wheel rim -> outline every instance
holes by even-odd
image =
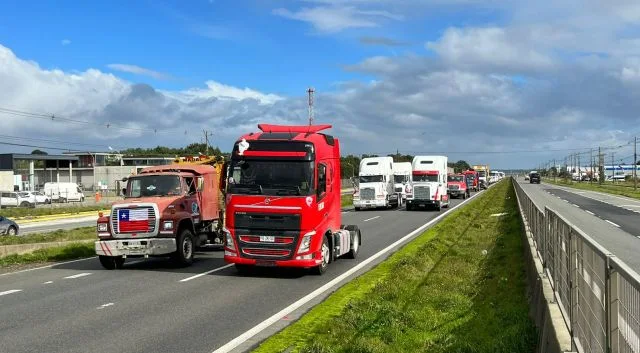
[[[11,235],[15,235],[16,233],[15,229],[12,227],[10,228],[9,229],[8,234]]]
[[[356,232],[356,236],[355,234],[354,239],[353,250],[355,254],[358,250],[359,246],[359,232]]]
[[[184,257],[188,259],[189,258],[191,257],[192,249],[192,243],[190,237],[185,237],[184,241],[183,242],[183,251]]]
[[[325,267],[328,265],[329,257],[330,257],[330,253],[328,245],[325,243],[323,243],[322,248],[322,266]]]

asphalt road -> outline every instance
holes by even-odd
[[[620,258],[635,271],[640,273],[640,257],[636,256],[640,248],[640,214],[631,210],[627,207],[621,207],[636,203],[632,200],[605,198],[618,201],[604,202],[596,199],[592,194],[598,194],[579,190],[569,190],[550,184],[531,184],[522,179],[518,179],[524,190],[537,206],[542,209],[548,207],[559,213],[570,222],[613,254]]]
[[[211,352],[308,294],[327,283],[439,215],[448,211],[408,211],[401,209],[343,212],[343,224],[357,224],[362,229],[363,243],[357,260],[340,259],[331,264],[324,276],[317,276],[300,271],[265,269],[248,276],[240,276],[233,267],[226,267],[219,249],[198,252],[193,266],[186,268],[175,268],[165,259],[128,260],[124,270],[116,271],[105,271],[94,258],[24,272],[0,275],[0,339],[2,352],[179,352]],[[284,317],[277,324],[281,326],[292,317]],[[369,268],[387,256],[382,256],[364,269]],[[463,200],[452,200],[453,207]]]
[[[45,233],[60,230],[66,230],[75,229],[83,227],[95,227],[96,225],[97,217],[91,216],[82,218],[45,222],[37,222],[20,225],[20,235],[24,235],[36,233]]]

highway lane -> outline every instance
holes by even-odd
[[[551,189],[556,189],[554,185],[544,183],[540,184],[531,184],[522,178],[516,179],[527,194],[539,208],[549,207],[559,213],[574,225],[596,241],[606,249],[621,259],[635,271],[640,272],[640,257],[636,256],[640,248],[640,240],[634,235],[608,222],[604,219],[596,216],[596,214],[612,216],[616,210],[607,208],[613,206],[607,205],[606,211],[602,211],[602,205],[598,204],[588,206],[585,200],[572,200],[580,202],[584,207],[575,207],[580,205],[562,198],[559,193],[563,190],[554,190],[558,195],[553,195],[546,190]],[[635,222],[640,222],[640,215],[634,213]],[[627,212],[627,210],[620,208],[618,213]],[[626,228],[633,232],[633,228]],[[618,219],[622,223],[627,223]]]
[[[449,211],[409,211],[401,210],[375,210],[343,213],[343,224],[356,224],[362,229],[363,243],[357,260],[340,259],[331,265],[323,276],[316,276],[300,271],[265,269],[248,276],[240,276],[233,267],[226,267],[220,250],[200,251],[193,266],[186,268],[175,268],[165,259],[156,259],[127,263],[122,271],[104,271],[95,258],[58,265],[48,268],[0,276],[0,337],[3,352],[111,352],[115,351],[138,352],[210,352],[323,285],[440,214]],[[463,200],[453,200],[453,206]]]

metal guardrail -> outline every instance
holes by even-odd
[[[514,181],[518,201],[530,226],[536,249],[552,287],[567,327],[572,337],[572,349],[581,352],[609,353],[628,352],[640,353],[640,275],[631,269],[620,260],[557,212],[546,206],[544,212],[536,206],[518,183]]]

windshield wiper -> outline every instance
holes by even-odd
[[[241,191],[246,192],[252,194],[263,194],[262,186],[259,184],[231,184],[234,191]]]
[[[301,190],[299,186],[282,184],[273,184],[268,186],[268,188],[281,189],[276,192],[276,194],[281,195],[281,193],[291,194],[290,193],[295,191],[295,195],[301,195]]]

